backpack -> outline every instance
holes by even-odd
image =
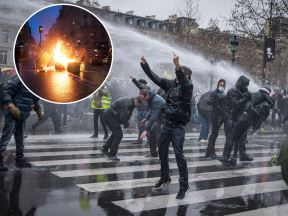
[[[209,118],[210,114],[212,110],[212,106],[210,105],[208,105],[208,101],[211,93],[211,91],[209,91],[207,92],[202,95],[201,96],[197,104],[197,108],[199,113],[203,116],[207,118]]]

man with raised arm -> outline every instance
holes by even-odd
[[[151,70],[149,65],[144,57],[141,58],[140,64],[146,75],[157,85],[165,91],[166,95],[166,102],[164,106],[164,122],[160,132],[159,145],[159,156],[161,163],[161,176],[154,186],[154,190],[162,189],[166,188],[171,181],[169,174],[168,154],[170,142],[172,143],[179,171],[180,179],[179,177],[180,189],[175,199],[183,199],[186,195],[189,189],[187,163],[183,151],[183,146],[185,138],[185,125],[189,122],[191,114],[191,99],[193,91],[193,86],[191,79],[192,71],[188,68],[179,64],[179,56],[174,55],[173,62],[175,66],[176,79],[172,80],[161,78]]]

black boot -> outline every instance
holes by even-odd
[[[3,172],[8,171],[8,168],[4,165],[3,158],[0,152],[0,172]]]
[[[15,162],[16,160],[15,165],[16,167],[21,169],[24,168],[31,168],[31,166],[32,166],[30,162],[26,161],[26,159],[22,158],[24,159],[16,159]]]
[[[233,157],[229,160],[228,165],[229,166],[233,168],[235,168],[237,165],[237,156],[236,158],[234,157]]]
[[[253,161],[254,159],[248,155],[246,154],[242,154],[244,155],[240,155],[240,161]]]

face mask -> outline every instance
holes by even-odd
[[[224,92],[225,88],[223,87],[219,87],[218,89],[220,92]]]

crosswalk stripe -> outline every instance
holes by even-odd
[[[31,163],[35,166],[51,166],[70,165],[82,164],[101,163],[110,163],[112,162],[108,158],[103,156],[104,157],[96,158],[91,158],[73,159],[53,160],[51,160],[31,161]],[[121,156],[121,162],[129,162],[142,160],[140,161],[146,161],[158,159],[158,157],[156,158],[146,157],[144,156],[132,155],[130,156]],[[186,158],[196,157],[203,156],[205,155],[204,151],[203,153],[194,153],[186,154]],[[253,153],[263,153],[263,150],[265,150],[264,153],[269,153],[274,152],[269,149],[264,149],[262,150],[252,150],[248,152]],[[175,158],[175,156],[173,153],[168,155],[170,159]]]
[[[50,149],[66,149],[77,148],[100,147],[96,144],[90,143],[92,144],[64,144],[58,145],[60,144],[42,145],[27,145],[25,146],[25,150],[31,150]],[[127,147],[140,147],[137,149],[144,149],[148,148],[148,147],[137,144],[120,144],[119,147],[119,149]],[[200,145],[193,145],[195,146],[191,146],[190,149],[196,149],[194,150],[201,149],[207,149],[207,145],[203,146],[205,145],[198,146]],[[250,144],[246,146],[249,147],[263,147],[263,145],[257,144]],[[15,146],[9,146],[8,145],[7,150],[14,150],[15,148]],[[223,145],[217,145],[216,143],[216,148],[222,148],[225,146]],[[187,147],[189,144],[186,146]],[[138,148],[133,148],[136,149]]]
[[[259,168],[255,168],[235,170],[231,170],[212,172],[193,174],[189,174],[189,182],[203,181],[206,180],[221,179],[226,178],[241,177],[255,175],[267,174],[272,173],[276,173],[280,172],[280,167],[261,167]],[[117,181],[102,182],[98,183],[78,184],[79,187],[89,192],[99,192],[111,190],[127,189],[141,187],[149,187],[153,186],[158,178],[147,178],[127,180]],[[179,175],[171,176],[171,183],[178,183]]]
[[[176,194],[172,194],[159,196],[147,197],[143,198],[129,199],[117,201],[112,202],[112,203],[133,213],[144,211],[150,211],[152,210],[178,206],[182,205],[186,205],[206,202],[215,200],[224,199],[241,196],[241,197],[251,195],[287,190],[288,188],[284,181],[280,180],[279,181],[275,181],[258,183],[243,185],[234,186],[222,188],[217,188],[197,191],[193,191],[188,193],[186,198],[182,200],[175,199]]]
[[[77,177],[86,176],[97,175],[122,173],[139,172],[144,172],[157,170],[161,169],[159,164],[154,164],[152,165],[139,165],[133,166],[117,167],[113,167],[97,169],[89,169],[73,170],[57,171],[53,171],[52,173],[57,176],[64,178],[69,177]],[[188,162],[187,164],[188,168],[197,167],[211,166],[216,165],[220,165],[221,163],[217,160],[211,160],[209,161],[202,161]],[[272,157],[258,157],[253,159],[255,160],[251,162],[248,163],[262,162],[269,161],[270,161]],[[170,169],[175,169],[177,168],[177,164],[175,163],[170,163],[169,165]]]
[[[101,154],[101,151],[99,150],[80,150],[78,151],[58,151],[52,152],[54,151],[44,152],[29,152],[25,153],[25,157],[36,157],[55,156],[59,156],[78,155],[86,155],[97,154]],[[147,148],[135,148],[131,149],[120,149],[119,148],[118,153],[134,153],[147,152],[150,150]],[[269,149],[260,149],[258,150],[251,150],[248,152],[253,153],[269,153],[272,151]],[[183,150],[192,150],[196,148],[193,146],[187,146],[183,148],[185,149]],[[203,156],[203,153],[192,153],[193,156]],[[224,151],[219,151],[218,149],[217,153],[221,153]],[[170,148],[170,150],[173,150],[173,148]]]
[[[288,214],[288,204],[284,204],[282,205],[278,205],[270,207],[266,207],[253,210],[243,212],[239,213],[231,214],[228,216],[260,216],[258,215],[265,216],[272,216],[270,215],[279,216],[287,216]]]

